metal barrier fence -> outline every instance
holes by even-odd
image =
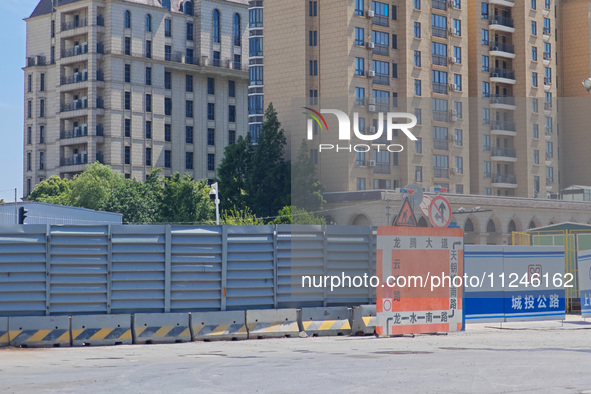
[[[326,306],[351,306],[375,303],[375,288],[340,288],[332,292],[325,288],[301,288],[301,275],[340,275],[344,270],[349,275],[375,275],[375,232],[371,227],[355,226],[183,226],[161,225],[132,226],[124,225],[76,226],[48,225],[0,226],[0,316],[31,316],[219,311]]]
[[[559,246],[564,247],[565,255],[565,273],[571,273],[574,277],[572,288],[566,288],[566,312],[580,311],[581,307],[580,302],[580,295],[578,273],[577,254],[579,252],[591,249],[591,230],[577,229],[564,229],[562,230],[541,230],[543,231],[532,230],[525,232],[514,232],[512,239],[514,245],[551,246]]]

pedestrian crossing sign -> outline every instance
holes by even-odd
[[[400,211],[394,222],[393,226],[413,227],[417,227],[417,222],[411,206],[408,197],[406,197],[403,203]]]

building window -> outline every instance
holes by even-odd
[[[42,151],[40,152],[39,153],[39,168],[40,170],[44,170],[44,152]]]
[[[461,74],[454,74],[454,80],[455,90],[458,91],[462,91],[462,78]]]
[[[392,34],[392,49],[397,49],[397,36],[396,34]]]
[[[165,150],[164,153],[164,167],[167,168],[171,168],[171,151],[169,150]]]
[[[46,74],[42,73],[40,75],[40,91],[45,91],[45,75]]]
[[[229,130],[228,133],[228,142],[231,146],[231,144],[235,144],[236,140],[236,131],[234,130]]]
[[[483,82],[482,85],[482,96],[483,98],[487,98],[490,97],[490,83],[488,82]]]
[[[167,71],[165,71],[164,76],[164,81],[165,89],[171,89],[171,72]]]
[[[148,112],[152,112],[152,95],[150,94],[146,94],[145,97],[145,111]]]
[[[317,46],[318,44],[318,36],[317,31],[309,31],[309,46]]]
[[[392,11],[391,13],[392,17],[392,20],[397,20],[397,7],[396,5],[392,5],[391,7]]]
[[[32,127],[28,126],[30,127],[27,127],[27,144],[32,144]]]
[[[126,10],[124,14],[124,25],[126,29],[130,29],[131,27],[131,14],[129,10]]]
[[[462,63],[462,58],[461,47],[454,46],[453,49],[453,53],[454,61],[457,63]]]
[[[421,0],[414,0],[414,9],[419,10],[421,9]]]
[[[131,119],[124,119],[124,136],[126,137],[130,137],[131,135]]]
[[[421,52],[417,50],[415,50],[414,53],[414,66],[417,67],[421,67]]]
[[[131,160],[130,156],[131,152],[131,150],[130,146],[125,146],[124,151],[124,163],[126,164],[130,164]]]
[[[193,101],[191,100],[186,100],[186,117],[189,118],[193,118]]]
[[[454,132],[454,145],[457,146],[462,146],[464,143],[464,134],[461,129],[455,129]]]
[[[415,79],[414,84],[414,94],[417,96],[421,96],[421,80],[419,80]]]
[[[532,10],[536,10],[536,0],[531,0],[530,3],[530,7]]]
[[[193,3],[190,1],[185,1],[184,6],[184,11],[183,9],[184,14],[189,15],[193,15]]]
[[[152,68],[150,67],[146,67],[145,75],[146,85],[151,86],[152,84]]]
[[[453,24],[452,31],[456,33],[452,33],[456,36],[461,36],[461,20],[457,19],[453,19]]]
[[[146,121],[145,124],[145,138],[147,139],[151,139],[152,137],[152,121]]]
[[[189,144],[193,144],[194,138],[194,131],[193,126],[186,126],[186,143]]]
[[[171,19],[165,19],[164,22],[164,29],[165,37],[171,37],[172,33],[172,23]]]
[[[215,129],[211,128],[208,128],[207,131],[207,142],[209,146],[214,146],[215,144]]]
[[[489,17],[489,4],[486,2],[482,2],[481,5],[481,19],[488,19]]]
[[[398,78],[398,74],[397,63],[392,63],[392,78]]]
[[[27,118],[32,118],[32,102],[30,99],[27,103]]]
[[[539,150],[534,150],[534,156],[533,163],[535,164],[539,164]]]
[[[364,106],[365,104],[365,90],[364,88],[356,87],[355,90],[355,96],[356,98],[355,105],[360,106]]]
[[[149,147],[145,149],[145,165],[147,166],[151,166],[152,164],[152,148],[149,148]]]
[[[364,38],[365,40],[364,34],[364,30],[363,28],[355,27],[355,40],[354,44],[358,46],[364,46]]]
[[[131,38],[129,37],[125,37],[124,42],[125,40],[124,47],[124,51],[125,55],[131,55]]]
[[[146,17],[146,32],[151,32],[152,30],[152,19],[150,14],[147,14]]]
[[[538,124],[534,124],[533,127],[533,138],[538,139],[539,137],[539,126]]]
[[[454,165],[455,163],[454,170],[455,172],[459,174],[463,174],[463,157],[459,156],[456,156],[454,159]]]
[[[312,76],[317,76],[318,74],[318,61],[316,60],[310,60],[309,63],[309,75]]]
[[[52,20],[51,23],[51,38],[54,38],[55,36],[55,20]]]
[[[531,35],[537,35],[537,25],[536,21],[531,21]]]
[[[172,99],[167,97],[165,97],[165,103],[164,101],[165,107],[165,115],[170,116],[172,115]]]
[[[44,99],[40,99],[39,116],[41,117],[45,117],[45,101]]]
[[[165,124],[164,135],[165,140],[166,142],[170,142],[171,140],[171,125],[169,124]]]
[[[229,117],[228,115],[228,121],[231,123],[235,123],[236,121],[236,107],[233,105],[229,105],[228,110]]]
[[[464,193],[464,189],[462,184],[457,184],[456,187],[456,194],[462,194]]]
[[[490,135],[483,135],[483,151],[490,151],[491,149],[491,142]]]
[[[207,108],[207,118],[212,121],[215,120],[215,104],[213,103],[208,103]]]
[[[540,181],[539,176],[534,176],[534,197],[537,197],[540,191]]]
[[[124,73],[124,79],[125,83],[130,83],[131,79],[131,65],[129,64],[125,64]]]
[[[550,0],[545,0],[545,9],[549,9],[550,7]]]
[[[208,171],[215,171],[215,154],[208,154],[207,157],[207,163]]]
[[[482,71],[484,72],[488,72],[490,71],[489,66],[489,56],[483,55],[482,56]]]
[[[32,74],[30,74],[27,76],[28,81],[27,86],[28,86],[27,90],[28,92],[32,92]]]
[[[186,169],[193,169],[193,152],[186,152],[186,161],[185,165]]]
[[[208,77],[207,84],[208,94],[210,95],[214,95],[215,93],[215,79],[210,77],[209,79]]]
[[[489,31],[485,29],[483,29],[482,32],[482,45],[489,45]]]
[[[532,47],[532,61],[537,61],[537,47],[533,46]]]
[[[355,75],[360,76],[364,76],[364,68],[365,70],[364,62],[364,58],[355,57]]]
[[[131,108],[131,92],[127,91],[126,91],[124,95],[124,106],[125,110],[130,110]]]
[[[484,161],[484,172],[483,174],[484,178],[490,178],[491,176],[491,162],[489,161]]]
[[[490,124],[490,109],[488,108],[483,108],[483,124]]]
[[[190,64],[194,64],[194,50],[191,48],[186,48],[185,61],[185,63]]]
[[[532,112],[534,113],[538,113],[539,102],[537,98],[532,98]]]
[[[318,90],[309,90],[309,104],[312,105],[317,105],[318,103]]]
[[[220,14],[219,10],[215,9],[213,12],[213,42],[218,43],[220,43]]]
[[[364,178],[356,178],[357,188],[357,190],[366,190],[366,179]]]
[[[554,181],[554,174],[553,167],[547,167],[546,169],[547,173],[547,177],[546,182],[549,183],[553,183]],[[42,151],[41,153],[43,153]]]
[[[240,15],[236,13],[235,15],[234,13],[234,46],[239,47],[241,46],[241,20]]]
[[[235,81],[231,80],[229,80],[228,89],[228,96],[232,98],[235,98],[236,96],[235,85]]]
[[[415,181],[418,182],[423,182],[423,175],[422,166],[415,166]]]
[[[421,26],[420,22],[414,22],[414,37],[420,39],[421,37]]]
[[[532,85],[533,87],[537,87],[538,85],[538,76],[537,72],[532,72]]]
[[[417,125],[423,124],[422,123],[422,109],[420,108],[415,108],[414,112],[415,116],[417,119]]]
[[[189,41],[193,41],[194,37],[194,24],[191,22],[187,22],[186,25],[186,40]]]
[[[32,169],[32,157],[31,152],[27,152],[27,171],[31,171]]]
[[[417,139],[415,142],[415,152],[418,154],[422,154],[422,139],[421,137],[417,137]]]
[[[186,92],[193,92],[193,75],[189,74],[187,74],[186,77]]]

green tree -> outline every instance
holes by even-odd
[[[320,211],[326,202],[323,197],[324,187],[318,180],[316,176],[316,166],[310,157],[307,141],[303,140],[297,155],[295,163],[292,166],[292,204],[306,211]]]
[[[306,211],[307,210],[296,208],[298,207],[285,206],[279,211],[278,216],[271,224],[296,224],[319,225],[326,225],[326,219]]]
[[[63,179],[56,175],[50,176],[50,178],[39,183],[28,197],[28,200],[48,203],[60,205],[70,205],[71,203],[70,196],[71,198],[71,193],[72,181],[67,179]]]
[[[249,134],[245,139],[241,135],[235,144],[228,145],[225,149],[223,161],[218,168],[219,191],[221,210],[237,209],[242,210],[247,208],[249,202],[247,193],[249,172],[251,164],[253,150],[253,146]]]
[[[110,166],[101,164],[96,162],[87,166],[84,172],[75,176],[72,182],[70,201],[72,206],[82,207],[90,209],[100,210],[104,210],[114,191],[119,188],[123,187],[125,183],[123,175],[114,171]]]
[[[214,202],[210,200],[209,194],[210,188],[205,182],[201,181],[195,182],[189,174],[180,175],[176,173],[165,181],[165,186],[160,199],[160,208],[159,221],[169,223],[201,223],[210,221],[214,217],[215,211]]]
[[[271,102],[265,112],[265,117],[257,143],[253,153],[248,178],[248,185],[247,190],[249,205],[256,215],[264,217],[272,216],[284,206],[291,204],[291,188],[290,183],[291,179],[289,162],[284,160],[284,152],[287,141],[284,132],[278,119],[276,112]]]
[[[245,208],[244,210],[237,210],[236,208],[232,210],[224,210],[221,216],[220,224],[233,225],[263,225],[264,223],[262,219],[258,218],[251,212],[249,208]]]

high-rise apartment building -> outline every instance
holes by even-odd
[[[385,145],[379,150],[374,145],[367,151],[318,151],[318,144],[349,145],[349,141],[338,141],[336,117],[326,114],[329,132],[315,128],[312,142],[308,141],[311,156],[318,165],[321,180],[329,191],[377,189],[392,189],[412,183],[428,186],[440,186],[457,193],[469,192],[468,77],[468,1],[419,0],[402,2],[357,0],[282,1],[280,0],[250,1],[251,32],[264,21],[263,64],[259,57],[251,58],[251,85],[257,85],[257,94],[264,93],[264,106],[272,102],[278,112],[283,126],[291,139],[293,155],[306,135],[307,119],[302,106],[317,110],[333,108],[349,114],[352,123],[357,112],[359,130],[366,135],[374,134],[383,126],[379,122],[379,113],[404,112],[416,115],[419,123],[412,131],[419,139],[413,142],[402,132],[395,133],[391,142],[382,137],[377,142]],[[401,152],[390,152],[384,148],[387,144],[401,144],[405,149]],[[251,116],[261,110],[252,106],[255,100],[251,95]],[[350,145],[368,142],[352,139]],[[257,105],[262,105],[263,99],[257,98]]]
[[[248,13],[246,0],[41,0],[27,21],[27,63],[25,68],[24,165],[24,195],[28,195],[37,183],[54,174],[69,178],[82,171],[87,163],[99,161],[130,177],[142,179],[155,167],[164,168],[163,176],[174,172],[189,173],[196,179],[215,178],[217,164],[222,160],[224,147],[248,132],[247,99]]]
[[[471,193],[483,195],[554,198],[560,193],[559,135],[557,109],[557,24],[555,0],[526,0],[522,1],[490,0],[469,2],[469,77],[471,104],[470,125],[470,141]]]

